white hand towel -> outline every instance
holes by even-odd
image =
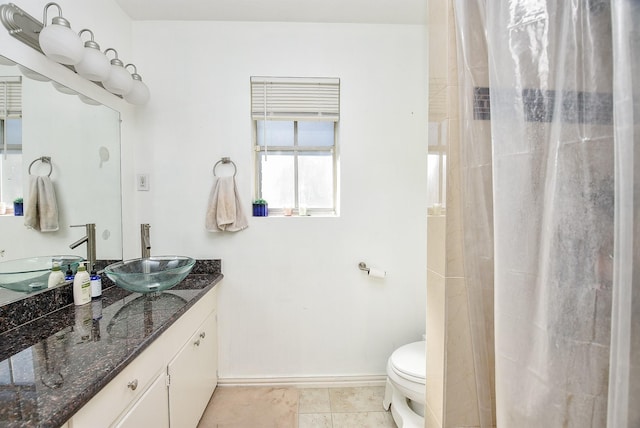
[[[213,232],[227,231],[234,232],[242,230],[248,227],[248,223],[247,218],[243,211],[234,177],[218,177],[210,193],[209,201],[207,209],[205,225],[207,230]]]
[[[30,176],[29,189],[29,193],[25,208],[25,226],[43,232],[51,232],[59,230],[57,201],[52,181],[48,176]]]

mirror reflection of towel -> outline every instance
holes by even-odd
[[[207,208],[205,227],[209,232],[218,232],[225,231],[234,232],[242,230],[248,227],[248,223],[247,218],[243,211],[234,177],[218,177],[211,191]]]
[[[25,206],[25,227],[43,232],[51,232],[59,230],[57,201],[52,181],[48,176],[35,176],[31,175],[29,179],[29,194]]]

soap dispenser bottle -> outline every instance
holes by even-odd
[[[100,297],[102,294],[102,288],[101,279],[100,275],[96,273],[96,272],[94,268],[91,272],[90,278],[91,290],[91,295],[92,299]]]
[[[54,262],[48,280],[48,287],[50,288],[62,283],[65,281],[65,276],[63,272],[61,270],[60,266],[58,262]]]
[[[68,265],[68,267],[66,271],[64,279],[66,280],[64,281],[73,281],[74,277],[74,275],[70,265]]]
[[[84,263],[79,265],[73,281],[73,287],[74,305],[83,305],[91,301],[91,288],[90,277],[85,267]]]

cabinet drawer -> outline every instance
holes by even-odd
[[[107,427],[124,411],[142,395],[148,386],[161,372],[166,374],[166,368],[162,350],[162,342],[156,342],[144,351],[72,417],[72,428],[81,428],[88,427],[92,428]]]
[[[168,396],[165,373],[161,373],[154,381],[132,408],[123,415],[122,419],[115,424],[113,428],[139,428],[143,427],[164,428],[169,428],[168,409]]]

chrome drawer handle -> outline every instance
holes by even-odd
[[[199,336],[200,336],[200,338],[204,339],[206,335],[207,334],[203,331],[204,332],[201,332]]]
[[[199,346],[200,344],[200,339],[199,339],[195,341],[194,344],[195,346]]]
[[[134,379],[134,380],[128,383],[127,387],[134,391],[137,389],[138,384],[138,380],[136,379]]]

